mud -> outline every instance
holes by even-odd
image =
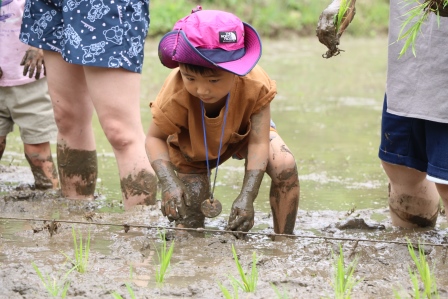
[[[67,197],[81,196],[92,197],[94,193],[97,179],[98,168],[97,157],[97,153],[95,150],[91,151],[71,149],[64,145],[58,144],[57,149],[57,161],[60,179],[63,194]],[[75,191],[68,188],[73,185],[74,185]]]
[[[127,178],[122,178],[120,182],[121,188],[125,202],[129,197],[142,196],[143,194],[143,202],[138,204],[154,205],[156,203],[157,187],[157,179],[155,175],[150,173],[145,170],[141,170],[134,178],[130,173]]]
[[[62,277],[72,266],[63,253],[73,257],[74,252],[72,227],[79,231],[85,239],[89,231],[91,236],[89,264],[86,273],[71,272],[67,279],[70,284],[66,298],[113,298],[111,294],[115,291],[125,298],[131,298],[124,283],[129,282],[137,298],[222,298],[218,283],[232,291],[229,275],[239,278],[230,247],[235,245],[241,263],[246,272],[251,270],[252,253],[256,251],[259,276],[256,292],[252,294],[239,292],[240,298],[278,298],[272,285],[291,298],[314,298],[333,297],[332,281],[334,259],[332,255],[342,245],[346,263],[358,258],[355,277],[363,280],[354,287],[352,298],[394,298],[394,289],[404,298],[411,298],[412,289],[408,268],[415,269],[405,243],[407,237],[414,242],[425,242],[424,249],[436,280],[441,298],[448,298],[448,272],[447,261],[448,239],[448,223],[444,217],[439,216],[435,229],[422,228],[409,231],[392,228],[387,208],[358,210],[354,209],[348,212],[299,210],[294,237],[271,239],[273,233],[272,216],[268,213],[255,212],[255,225],[245,240],[239,240],[229,233],[198,232],[196,237],[168,229],[174,225],[163,217],[159,209],[149,206],[137,206],[125,212],[116,206],[122,200],[109,201],[99,198],[94,201],[73,201],[62,199],[59,192],[34,190],[24,185],[17,187],[6,182],[33,181],[26,167],[6,167],[0,165],[0,239],[0,298],[49,298],[50,296],[33,268],[32,263],[37,265],[40,271],[54,277],[58,283],[62,283]],[[156,249],[160,251],[161,243],[157,233],[157,227],[166,228],[170,238],[175,245],[170,267],[163,285],[155,285],[155,274],[158,264]],[[218,217],[205,220],[206,230],[224,230],[229,216],[224,213]]]
[[[346,12],[342,18],[339,28],[336,28],[335,20],[335,16],[337,16],[341,5],[342,0],[334,0],[320,15],[316,31],[316,34],[320,42],[325,45],[329,49],[326,53],[321,56],[324,58],[330,58],[339,55],[342,50],[338,47],[340,43],[340,39],[342,35],[346,29],[353,19],[356,13],[355,4],[356,0],[351,0],[350,5]]]
[[[58,181],[58,175],[55,166],[54,167],[52,156],[49,156],[45,159],[39,161],[38,157],[30,157],[26,154],[25,156],[29,164],[35,180],[35,185],[36,189],[45,190],[53,188],[53,181]],[[45,172],[44,167],[49,167],[46,169],[47,173]]]
[[[427,0],[424,2],[428,2],[428,7],[430,7],[432,11],[442,17],[448,17],[448,6],[445,6],[444,3],[446,1],[442,0]]]

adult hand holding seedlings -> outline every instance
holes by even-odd
[[[159,179],[162,186],[162,197],[161,210],[164,216],[167,216],[170,221],[185,217],[186,213],[186,206],[191,206],[191,201],[189,195],[185,186],[177,176],[170,161],[160,160],[153,161],[152,165]]]
[[[262,170],[247,170],[245,173],[243,185],[241,192],[232,205],[228,223],[226,230],[242,231],[247,232],[253,227],[254,223],[254,210],[253,203],[258,194],[258,191],[262,181],[263,176],[265,172]],[[239,238],[244,237],[240,234],[235,235]]]
[[[330,49],[322,56],[325,58],[329,58],[338,55],[341,51],[338,47],[340,38],[354,17],[356,11],[355,8],[355,4],[356,0],[334,0],[320,15],[316,31],[319,41]]]

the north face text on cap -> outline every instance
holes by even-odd
[[[237,43],[237,38],[236,31],[227,31],[225,32],[219,32],[219,35],[220,43]]]

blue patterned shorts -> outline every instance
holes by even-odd
[[[20,40],[28,45],[47,50],[60,52],[65,61],[75,64],[111,68],[123,68],[133,72],[141,73],[144,55],[144,45],[149,26],[149,0],[26,0],[20,36]]]
[[[448,133],[448,123],[441,123],[420,119],[395,115],[387,112],[387,95],[385,95],[383,106],[382,122],[381,129],[381,142],[379,150],[379,158],[384,161],[392,164],[396,164],[415,169],[419,171],[427,173],[427,179],[434,182],[444,184],[448,184]]]

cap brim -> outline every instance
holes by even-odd
[[[241,58],[237,60],[221,63],[215,63],[204,56],[189,42],[185,34],[182,30],[169,32],[163,36],[159,44],[158,52],[161,63],[168,68],[173,68],[178,67],[179,62],[202,66],[212,68],[220,68],[240,76],[244,76],[252,70],[258,62],[261,56],[262,50],[261,41],[258,34],[253,27],[243,22],[245,34],[245,55]]]

